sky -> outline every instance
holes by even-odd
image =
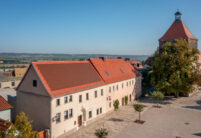
[[[194,35],[201,40],[201,0],[0,0],[0,52],[51,53],[80,54],[107,54],[130,55],[152,55],[158,46],[158,40],[166,31],[170,26],[174,20],[174,13],[179,9],[182,14],[182,19]],[[199,49],[201,49],[201,43],[199,42]]]

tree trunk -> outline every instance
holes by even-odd
[[[179,93],[177,91],[175,94],[175,98],[178,98],[179,97]]]
[[[139,113],[139,122],[140,120],[140,111]]]

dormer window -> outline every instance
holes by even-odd
[[[108,77],[110,76],[108,72],[106,70],[105,72]]]
[[[33,87],[37,87],[37,80],[33,80]]]

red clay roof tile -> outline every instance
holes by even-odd
[[[103,79],[107,84],[110,83],[116,82],[132,78],[136,76],[136,73],[133,71],[135,70],[130,63],[131,62],[127,62],[122,59],[102,59],[94,58],[90,58],[91,63],[92,63]]]
[[[198,40],[190,31],[187,27],[183,22],[181,19],[179,22],[175,21],[173,23],[167,31],[159,40],[160,41],[168,41],[178,39],[185,39],[190,38],[196,40]]]
[[[84,90],[103,85],[104,83],[99,75],[93,67],[89,61],[49,61],[47,62],[34,62],[32,63],[34,67],[45,86],[48,91],[52,97],[54,97],[79,91]]]
[[[1,95],[0,98],[0,111],[3,110],[4,110],[8,109],[13,108]]]
[[[12,123],[7,121],[0,118],[0,130],[4,131],[3,132],[7,131],[7,130],[12,124]]]

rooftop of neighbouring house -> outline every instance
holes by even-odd
[[[143,67],[140,61],[136,60],[133,60],[129,62],[133,65],[136,65],[134,66],[138,69],[143,69]]]
[[[130,79],[139,75],[138,73],[130,63],[130,62],[125,61],[122,59],[116,59],[98,58],[90,58],[90,60],[91,62],[99,73],[100,75],[107,84],[110,83],[116,82],[128,79]]]
[[[13,124],[11,122],[4,120],[0,118],[0,130],[4,131],[8,131],[6,130]]]
[[[54,97],[79,91],[88,89],[104,85],[104,83],[101,78],[97,72],[93,67],[89,61],[49,61],[45,62],[33,62],[32,64],[34,67],[36,71],[46,88],[52,97]]]
[[[1,95],[0,98],[0,111],[8,109],[13,108]]]

